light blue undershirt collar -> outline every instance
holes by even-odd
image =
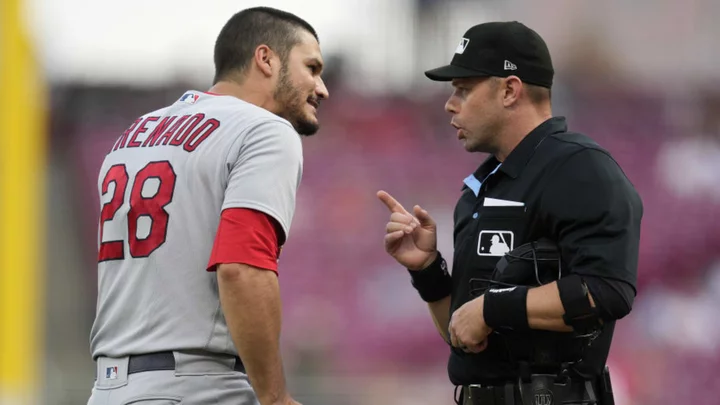
[[[482,184],[492,175],[497,172],[502,164],[501,162],[496,168],[483,179],[483,181],[478,180],[474,175],[474,173],[465,178],[463,182],[467,187],[473,191],[476,197],[478,197]]]

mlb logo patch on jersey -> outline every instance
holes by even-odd
[[[112,380],[117,379],[118,369],[117,365],[112,367],[107,367],[106,370],[106,379],[110,379]]]
[[[479,233],[477,254],[481,256],[503,256],[514,248],[514,235],[512,231],[500,230],[484,230]]]
[[[191,93],[186,93],[181,97],[179,101],[185,102],[189,104],[193,104],[199,99],[199,95]]]

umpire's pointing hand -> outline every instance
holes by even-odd
[[[416,205],[413,209],[414,215],[409,213],[401,204],[385,191],[378,191],[377,196],[387,207],[391,211],[390,220],[386,225],[385,246],[386,251],[402,265],[411,270],[420,270],[430,265],[437,256],[437,246],[436,223],[425,210]]]

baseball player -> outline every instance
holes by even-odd
[[[98,260],[99,286],[96,317],[91,334],[91,351],[98,368],[96,378],[89,405],[232,404],[297,404],[287,393],[279,345],[281,313],[277,261],[281,247],[288,237],[303,167],[300,135],[312,135],[318,130],[317,107],[329,94],[321,78],[323,63],[316,32],[308,23],[293,14],[262,6],[235,13],[222,29],[215,44],[214,57],[216,69],[214,85],[208,92],[186,91],[174,104],[138,118],[118,139],[102,164],[98,184],[101,201]]]

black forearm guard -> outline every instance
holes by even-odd
[[[582,335],[590,334],[599,330],[602,325],[598,316],[598,311],[590,305],[588,294],[588,290],[580,276],[576,275],[570,275],[559,280],[557,284],[561,301],[565,310],[563,317],[565,324],[572,327],[577,334]]]
[[[429,303],[438,301],[450,295],[452,290],[452,279],[448,271],[446,262],[438,251],[437,257],[429,266],[421,270],[408,270],[411,276],[411,281],[413,286],[417,290],[424,301]]]

